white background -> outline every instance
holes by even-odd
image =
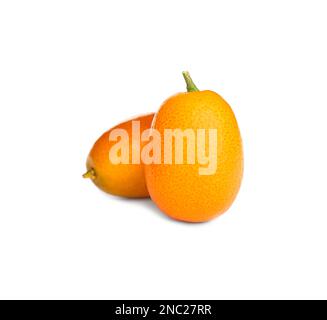
[[[70,298],[129,299],[158,298],[209,299],[327,298],[327,206],[326,202],[327,184],[327,90],[326,1],[143,1],[80,1],[2,1],[0,5],[0,167],[0,298]],[[165,217],[150,200],[124,200],[104,194],[90,182],[82,179],[87,154],[97,137],[112,126],[128,118],[157,110],[166,97],[186,89],[181,74],[182,70],[189,70],[199,88],[217,91],[230,103],[238,119],[244,141],[245,173],[242,188],[234,205],[225,215],[209,223],[195,225],[175,222]]]

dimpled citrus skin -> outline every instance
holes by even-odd
[[[202,167],[196,160],[195,164],[150,164],[145,166],[145,171],[147,186],[152,199],[162,211],[172,218],[183,221],[192,222],[204,222],[210,220],[226,211],[231,205],[239,190],[243,172],[243,158],[242,143],[238,125],[232,110],[226,101],[216,93],[211,91],[199,91],[178,94],[165,101],[158,112],[151,127],[157,130],[163,135],[164,129],[189,129],[217,129],[218,148],[217,153],[217,172],[212,175],[199,175],[198,167]],[[184,163],[186,159],[186,146],[184,142]],[[206,150],[208,150],[208,135],[206,141]],[[173,146],[173,160],[174,158],[174,144]],[[161,142],[163,149],[163,138]]]
[[[130,148],[130,163],[131,163],[132,146],[132,121],[140,121],[141,134],[145,130],[150,128],[154,115],[155,114],[149,114],[120,124],[106,132],[98,139],[92,148],[87,159],[87,169],[89,170],[93,169],[95,172],[95,176],[92,180],[96,186],[106,192],[114,195],[132,198],[143,198],[149,196],[145,181],[143,164],[114,164],[109,160],[109,151],[112,146],[118,142],[114,141],[109,141],[110,132],[115,129],[124,129],[128,132]],[[141,142],[141,149],[143,145]]]

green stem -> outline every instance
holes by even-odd
[[[90,179],[94,180],[96,177],[95,171],[93,168],[89,170],[84,174],[83,173],[83,178]]]
[[[187,90],[188,92],[192,92],[199,91],[199,90],[194,83],[189,73],[190,72],[185,71],[182,73],[184,78],[187,85]]]

